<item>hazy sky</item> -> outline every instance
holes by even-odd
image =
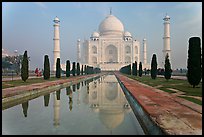
[[[155,52],[157,55],[157,63],[161,62],[163,46],[163,34],[164,32],[163,19],[167,12],[170,17],[171,49],[172,50],[171,55],[172,60],[171,63],[173,68],[186,68],[187,61],[188,39],[192,36],[198,36],[202,38],[202,2],[126,2],[58,2],[19,2],[17,3],[13,2],[9,3],[4,1],[2,11],[2,40],[3,38],[2,48],[9,50],[11,52],[18,49],[19,54],[23,54],[26,49],[31,60],[29,68],[34,69],[37,67],[43,68],[44,59],[44,55],[48,54],[52,67],[53,61],[53,37],[54,35],[53,20],[57,15],[60,20],[60,33],[61,63],[65,63],[68,58],[71,62],[76,60],[76,47],[77,39],[89,39],[93,31],[98,31],[98,27],[101,22],[110,12],[110,7],[112,7],[112,14],[116,16],[123,23],[125,30],[130,32],[132,34],[133,38],[139,40],[141,44],[140,51],[142,53],[142,40],[145,36],[147,40],[147,59],[150,64],[152,56]]]

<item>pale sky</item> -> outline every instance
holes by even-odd
[[[147,38],[147,58],[149,63],[151,63],[151,59],[154,52],[157,56],[157,62],[159,63],[162,61],[163,39],[164,28],[163,23],[163,19],[167,12],[170,17],[171,53],[171,63],[173,69],[180,68],[187,68],[187,61],[188,41],[191,36],[199,36],[202,40],[202,2],[58,2],[3,2],[2,5],[2,48],[12,52],[18,49],[19,54],[23,54],[26,49],[31,60],[30,63],[30,69],[34,69],[37,67],[43,68],[44,59],[44,55],[48,54],[51,65],[53,64],[53,53],[54,45],[53,38],[54,34],[53,19],[57,16],[60,20],[60,35],[61,63],[65,63],[69,59],[71,62],[76,61],[77,39],[81,39],[81,41],[90,37],[93,31],[98,31],[98,26],[107,15],[109,15],[110,7],[112,7],[112,14],[118,18],[123,23],[125,30],[130,32],[135,40],[136,39],[141,42],[140,52],[142,52],[142,39]]]

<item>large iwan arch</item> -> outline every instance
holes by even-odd
[[[113,45],[110,45],[106,47],[105,52],[105,62],[108,63],[113,63],[118,62],[118,52],[117,48]]]

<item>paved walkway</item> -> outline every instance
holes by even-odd
[[[4,82],[8,81],[12,81],[12,77],[5,77],[3,78],[2,76],[2,81]],[[19,80],[23,79],[19,76],[15,76],[14,78],[13,76],[13,80]],[[29,76],[28,79],[35,78],[42,78],[42,75],[41,77],[39,76]],[[50,76],[53,77],[55,76]]]
[[[158,125],[162,128],[165,133],[172,135],[197,135],[197,134],[201,135],[202,133],[202,106],[196,104],[186,100],[174,96],[168,93],[154,88],[143,84],[135,80],[133,80],[119,73],[116,73],[116,75],[139,103],[145,111],[149,114],[151,119]]]

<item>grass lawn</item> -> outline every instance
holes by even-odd
[[[202,101],[191,97],[183,96],[179,96],[177,97],[183,98],[190,101],[200,105],[202,105]]]
[[[6,88],[19,86],[23,85],[27,85],[36,83],[40,83],[50,81],[58,80],[62,79],[66,79],[65,75],[64,77],[63,75],[62,77],[58,79],[59,78],[52,77],[48,80],[44,80],[43,78],[32,78],[25,81],[27,82],[25,82],[22,80],[16,80],[10,81],[2,82],[2,89]]]
[[[151,86],[164,91],[166,92],[173,93],[177,93],[174,91],[168,89],[170,88],[175,89],[184,92],[186,96],[197,96],[202,97],[202,83],[201,83],[194,88],[189,84],[187,80],[185,80],[169,79],[168,81],[164,78],[157,77],[155,80],[151,79],[151,76],[145,76],[139,77],[140,76],[125,75],[140,82]],[[201,104],[203,103],[199,100],[189,97],[181,97],[184,98],[195,103],[203,105]]]

